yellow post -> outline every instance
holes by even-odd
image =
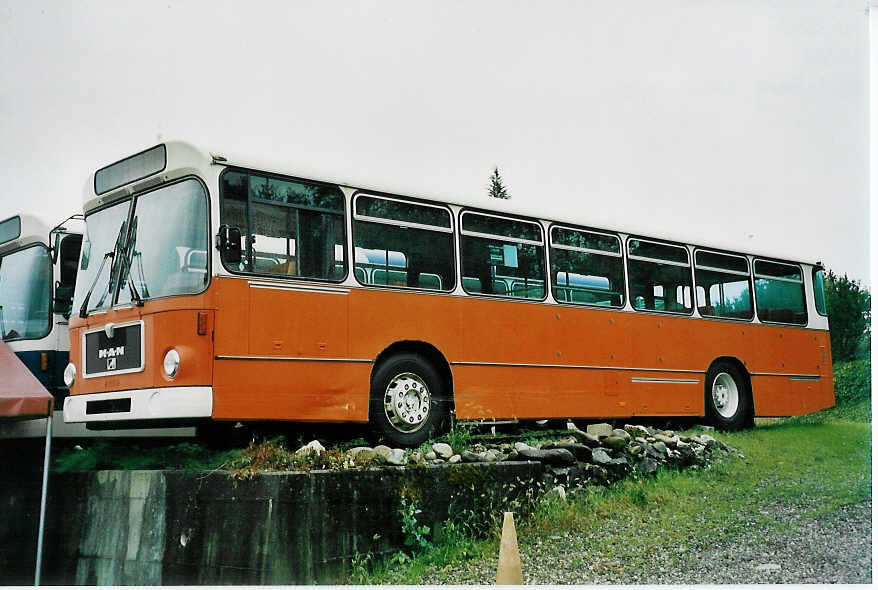
[[[505,512],[501,537],[496,584],[501,585],[519,585],[524,584],[520,556],[512,512]]]

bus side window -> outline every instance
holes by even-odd
[[[468,293],[495,295],[540,300],[546,297],[546,276],[544,246],[541,227],[535,222],[466,211],[461,215],[461,260],[463,273],[469,278],[464,280],[464,288]]]
[[[436,290],[449,290],[455,285],[454,250],[451,215],[446,208],[396,198],[382,197],[366,194],[359,194],[355,197],[354,208],[353,235],[355,258],[355,268],[362,269],[354,275],[361,284]]]
[[[620,239],[615,235],[591,232],[556,226],[551,229],[550,258],[552,271],[554,295],[557,301],[613,307],[622,307],[624,300],[624,273]]]
[[[58,279],[55,284],[53,303],[53,312],[63,315],[66,319],[70,316],[77,269],[82,241],[82,235],[67,235],[60,241],[58,257],[59,272]]]
[[[799,266],[790,264],[763,260],[755,260],[754,265],[756,304],[758,317],[762,321],[803,325],[807,323],[807,314],[805,306],[805,293],[802,272]]]
[[[338,186],[276,177],[271,175],[229,170],[221,178],[221,223],[238,228],[247,236],[245,260],[232,271],[246,271],[263,274],[310,278],[337,281],[344,278],[346,266],[345,251],[344,195]]]
[[[639,309],[677,313],[691,313],[693,309],[692,301],[691,268],[689,261],[689,253],[686,247],[633,238],[628,240],[628,275],[630,296],[637,302],[639,297],[643,302],[642,308],[635,304],[635,309]]]

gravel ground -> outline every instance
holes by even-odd
[[[657,552],[651,562],[635,565],[613,557],[611,547],[598,548],[594,540],[602,534],[598,531],[586,536],[570,534],[534,540],[519,539],[525,584],[713,584],[736,583],[853,583],[868,584],[872,582],[872,554],[871,533],[872,499],[862,503],[845,507],[819,518],[800,517],[801,509],[780,506],[764,507],[762,516],[778,523],[780,527],[761,527],[733,540],[702,547],[668,548]],[[465,567],[456,566],[429,573],[421,584],[493,584],[496,576],[496,559],[469,562]],[[629,529],[636,540],[636,528],[620,523],[609,523],[607,527]]]

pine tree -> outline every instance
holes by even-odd
[[[497,167],[496,166],[490,179],[490,183],[488,188],[490,197],[502,199],[510,199],[511,197],[503,183]]]

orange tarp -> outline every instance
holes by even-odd
[[[0,341],[0,419],[22,419],[49,416],[51,411],[53,398],[45,388],[4,342]]]

